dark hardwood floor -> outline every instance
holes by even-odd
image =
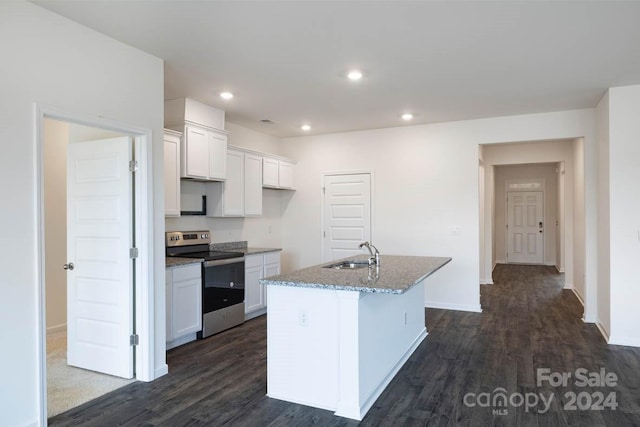
[[[582,323],[582,307],[572,291],[562,289],[563,276],[550,267],[499,265],[494,272],[494,285],[481,286],[482,313],[426,309],[429,334],[361,422],[364,426],[458,426],[604,426],[640,426],[640,349],[607,345],[595,325]],[[51,426],[157,426],[221,426],[356,426],[358,422],[334,416],[332,412],[266,398],[266,317],[262,316],[224,333],[171,350],[167,355],[170,374],[151,383],[134,383],[50,419]],[[581,386],[581,377],[575,374],[580,367],[595,378],[602,369],[617,376],[616,386]],[[538,384],[538,368],[547,369],[552,378],[563,373],[571,373],[565,384],[554,385],[545,380]],[[534,396],[551,402],[547,411],[541,400],[534,407]],[[605,409],[595,409],[600,397],[599,393],[610,400],[600,402]],[[506,396],[505,406],[495,397]],[[521,399],[529,399],[531,405],[528,409]],[[618,408],[610,409],[614,396]]]

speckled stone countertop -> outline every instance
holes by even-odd
[[[372,293],[387,293],[402,294],[452,260],[447,257],[434,257],[382,255],[379,268],[374,267],[355,269],[335,269],[322,267],[341,261],[339,260],[298,270],[293,272],[279,275],[260,280],[262,284],[270,285],[289,286],[354,291]],[[351,260],[366,261],[368,256],[360,255],[356,257],[344,258]]]
[[[253,255],[274,252],[278,252],[282,250],[281,248],[260,248],[248,247],[247,241],[238,241],[236,242],[228,242],[211,244],[210,246],[211,250],[218,251],[233,251],[242,252],[246,255]],[[166,268],[202,262],[203,259],[176,257],[166,257]]]
[[[200,263],[204,260],[200,258],[193,258],[171,257],[166,257],[166,268],[190,264]]]
[[[262,248],[248,247],[248,241],[237,241],[235,242],[231,242],[215,243],[210,245],[211,250],[222,251],[235,251],[242,252],[246,255],[251,255],[281,251],[281,248]]]

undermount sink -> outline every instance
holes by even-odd
[[[369,265],[368,261],[361,261],[350,260],[346,261],[342,261],[337,263],[327,265],[322,268],[343,269],[352,269],[367,268]]]

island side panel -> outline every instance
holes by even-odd
[[[374,293],[362,293],[357,302],[357,320],[351,319],[350,326],[358,324],[358,337],[357,350],[350,354],[357,356],[357,362],[353,362],[349,356],[342,351],[347,345],[342,345],[340,353],[342,367],[349,363],[357,365],[356,371],[341,370],[340,393],[341,398],[335,415],[361,420],[414,351],[427,335],[425,324],[425,311],[422,296],[424,292],[424,280],[402,294]],[[348,304],[343,304],[340,316],[345,316]],[[354,377],[357,378],[357,387],[353,386]],[[352,308],[348,313],[354,313]],[[356,389],[358,394],[353,394]]]
[[[339,353],[339,324],[338,299],[335,291],[320,289],[289,286],[269,286],[268,292],[267,315],[267,393],[268,397],[335,411],[338,397]]]

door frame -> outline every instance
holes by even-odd
[[[326,224],[325,211],[325,202],[324,183],[327,176],[347,175],[370,174],[370,219],[371,223],[370,240],[373,244],[373,240],[375,220],[374,215],[375,210],[374,207],[374,201],[375,177],[373,169],[363,169],[361,170],[331,171],[322,171],[320,179],[321,205],[320,207],[321,211],[321,226],[319,231],[319,235],[321,243],[320,250],[320,256],[321,262],[328,262],[325,258],[325,239],[323,236],[323,232],[325,229]]]
[[[135,242],[139,254],[134,263],[134,318],[135,332],[139,337],[139,343],[134,350],[134,360],[135,378],[142,381],[150,381],[154,379],[154,334],[155,330],[154,317],[154,269],[152,256],[153,242],[153,199],[152,186],[153,180],[151,164],[153,139],[151,130],[105,118],[64,110],[54,106],[34,103],[35,149],[36,162],[35,191],[37,219],[37,238],[36,271],[38,284],[36,292],[38,308],[36,314],[38,366],[38,394],[40,413],[40,424],[47,425],[46,326],[45,248],[44,237],[44,119],[51,119],[123,133],[133,138],[135,158],[139,166],[139,172],[134,175],[134,221],[132,225]]]

